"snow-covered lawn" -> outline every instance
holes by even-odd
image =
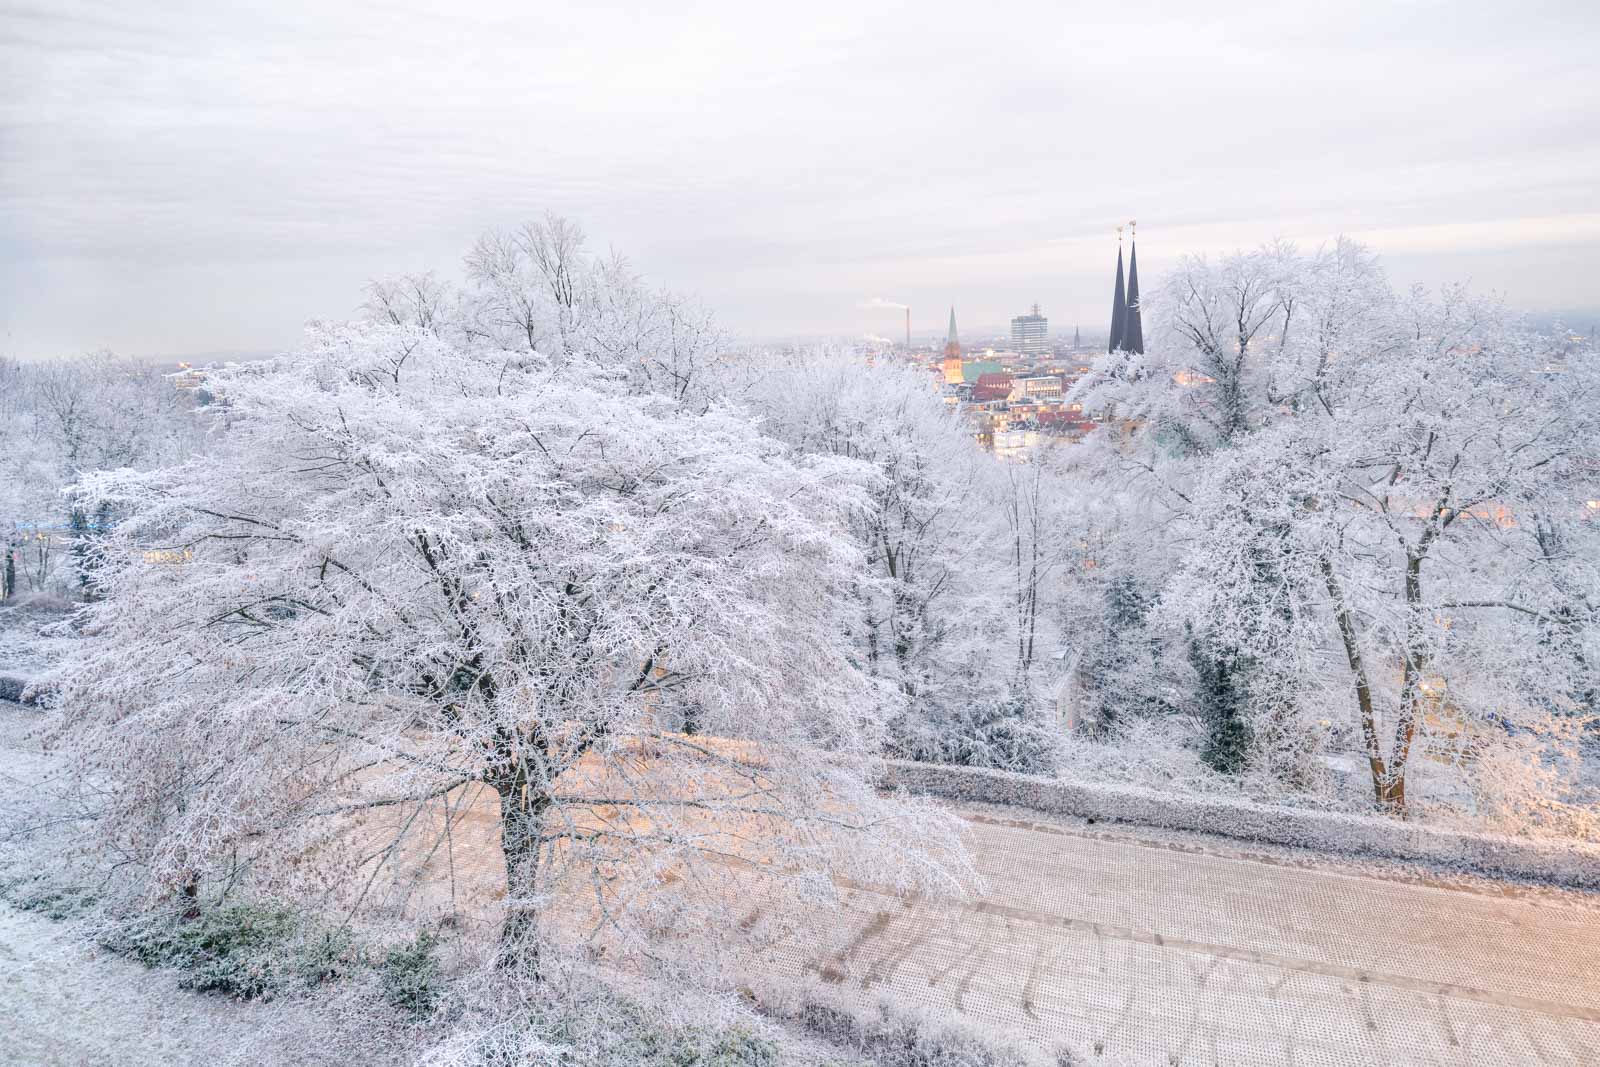
[[[243,1063],[254,1050],[258,1062],[267,1062],[271,1048],[260,1032],[270,1012],[265,1006],[242,1004],[180,991],[174,977],[90,948],[79,940],[74,927],[0,904],[0,1020],[0,1061],[17,1065],[118,1065],[122,1067],[169,1067],[174,1064],[226,1062],[230,1056]]]

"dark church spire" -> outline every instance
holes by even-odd
[[[1136,223],[1130,222],[1130,229],[1134,231],[1130,246],[1130,255],[1125,317],[1121,348],[1129,352],[1143,354],[1142,322],[1137,274],[1136,245]]]
[[[1121,236],[1122,226],[1117,228],[1119,241],[1117,267],[1108,352],[1114,352],[1122,348],[1127,312],[1127,304],[1124,281],[1124,274],[1121,244]]]
[[[955,313],[952,306],[950,314],[948,334],[944,353],[947,358],[953,357],[959,359],[961,355],[961,348],[958,340]]]

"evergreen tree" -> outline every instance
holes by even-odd
[[[1245,767],[1254,736],[1248,718],[1248,686],[1245,680],[1254,665],[1249,658],[1231,650],[1219,647],[1215,641],[1194,636],[1191,631],[1188,643],[1188,659],[1196,674],[1195,698],[1197,710],[1205,728],[1206,740],[1200,756],[1208,766],[1222,774],[1237,774]]]
[[[1110,735],[1120,723],[1135,716],[1171,712],[1171,703],[1160,696],[1150,682],[1161,650],[1159,634],[1151,627],[1149,618],[1154,597],[1135,577],[1125,574],[1112,578],[1104,587],[1104,628],[1098,640],[1085,653],[1080,672],[1093,708],[1090,729],[1099,736]]]

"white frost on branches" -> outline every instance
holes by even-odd
[[[1579,741],[1595,715],[1600,642],[1600,514],[1586,503],[1600,497],[1600,371],[1592,348],[1567,352],[1560,339],[1526,330],[1496,305],[1462,292],[1393,294],[1365,249],[1342,242],[1309,258],[1281,245],[1214,264],[1189,260],[1161,291],[1161,313],[1151,354],[1108,356],[1075,395],[1115,416],[1090,453],[1092,467],[1135,484],[1159,518],[1151,526],[1182,560],[1173,578],[1160,582],[1162,610],[1205,642],[1198,663],[1216,685],[1237,689],[1257,738],[1304,755],[1320,746],[1315,721],[1332,716],[1351,722],[1380,804],[1404,807],[1406,771],[1421,750],[1467,765],[1485,812],[1521,803],[1517,788],[1558,800],[1572,781]]]
[[[879,747],[882,723],[845,635],[861,553],[848,528],[867,503],[874,472],[854,458],[794,452],[693,379],[711,335],[631,286],[617,290],[588,259],[564,267],[576,294],[550,331],[493,341],[415,311],[365,323],[317,328],[302,351],[222,377],[230,429],[208,454],[146,475],[124,471],[88,478],[81,491],[121,517],[99,548],[93,646],[62,692],[63,729],[96,808],[98,841],[153,888],[192,893],[243,874],[280,892],[330,891],[342,901],[404,900],[421,857],[452,857],[466,812],[492,813],[506,870],[505,955],[517,959],[561,929],[602,931],[636,943],[654,929],[728,931],[769,892],[828,900],[841,878],[909,889],[949,888],[962,866],[947,817],[874,792],[865,758]],[[517,277],[492,283],[502,313]],[[144,562],[151,549],[177,554],[180,564]]]

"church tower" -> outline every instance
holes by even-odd
[[[942,367],[944,379],[947,384],[960,384],[964,379],[961,347],[958,339],[954,309],[951,308],[948,333]]]
[[[1126,321],[1127,306],[1121,241],[1122,227],[1118,225],[1118,254],[1108,352],[1115,352],[1121,349]]]
[[[1141,308],[1138,285],[1136,251],[1136,228],[1131,252],[1126,287],[1124,283],[1123,259],[1121,241],[1123,227],[1118,226],[1118,253],[1110,336],[1108,352],[1124,351],[1143,354],[1143,344]],[[1136,227],[1136,222],[1129,222],[1130,230]]]
[[[1137,270],[1136,221],[1130,221],[1130,252],[1127,297],[1127,304],[1122,341],[1122,349],[1132,353],[1143,353],[1142,325]]]

